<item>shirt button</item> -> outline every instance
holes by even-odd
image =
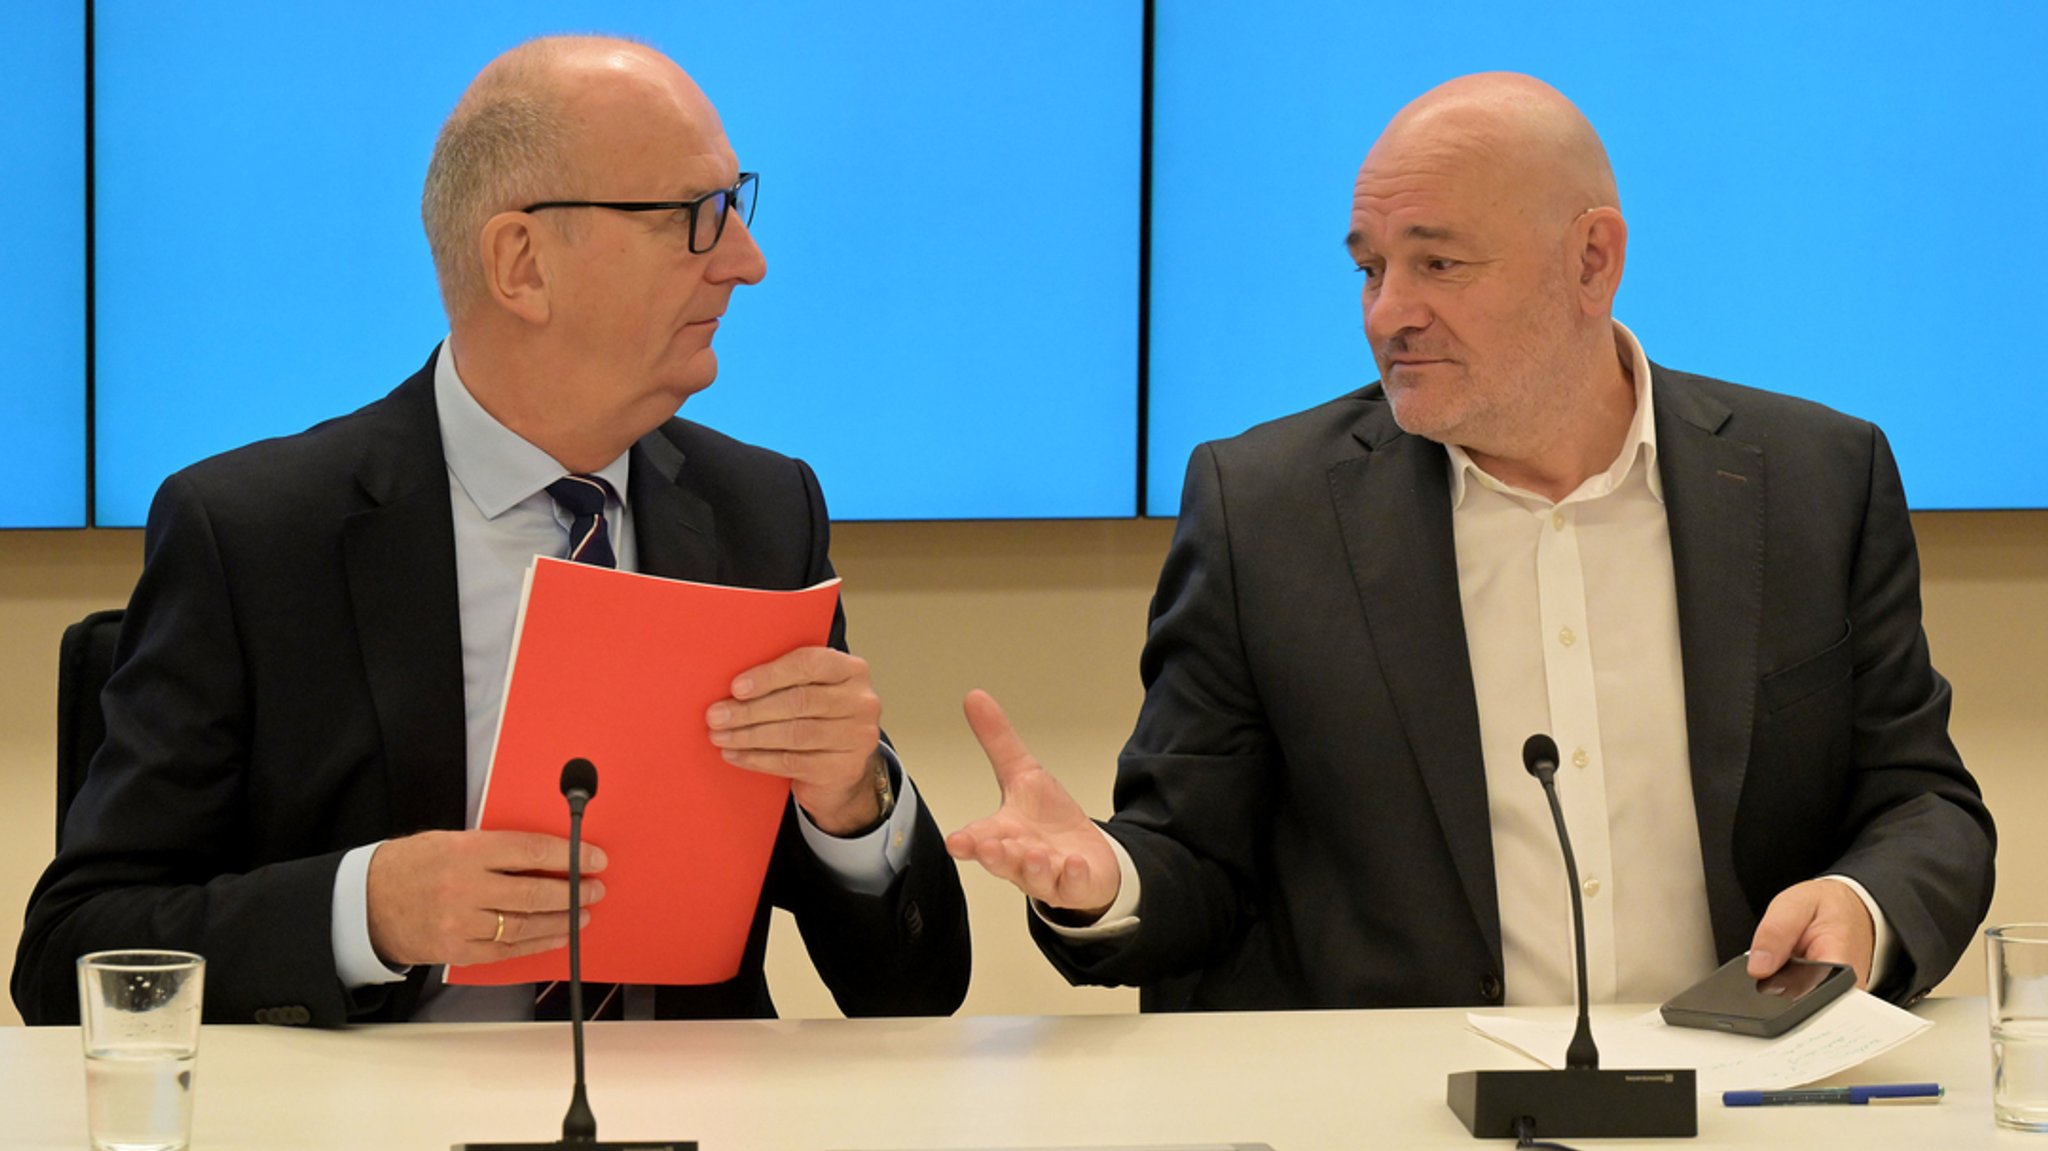
[[[1570,627],[1560,629],[1558,636],[1558,641],[1564,646],[1568,647],[1573,645],[1576,641],[1576,636],[1574,632]]]
[[[901,831],[892,836],[891,846],[898,849],[902,848],[905,838]]]
[[[1582,747],[1574,751],[1572,759],[1574,766],[1581,768],[1587,767],[1590,761],[1590,754]]]
[[[1601,885],[1599,879],[1589,877],[1582,882],[1582,892],[1587,898],[1597,897],[1600,891]]]
[[[1553,511],[1551,518],[1551,522],[1554,529],[1559,531],[1563,530],[1567,522],[1567,516],[1561,511]]]

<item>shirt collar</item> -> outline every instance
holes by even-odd
[[[1662,482],[1656,467],[1657,451],[1650,368],[1648,358],[1638,338],[1619,321],[1612,321],[1618,339],[1629,354],[1636,402],[1631,424],[1615,459],[1603,472],[1589,477],[1558,504],[1598,498],[1617,490],[1627,479],[1640,458],[1649,492],[1659,503],[1663,502]],[[1486,473],[1459,445],[1446,443],[1451,469],[1451,503],[1454,510],[1461,507],[1470,482],[1477,482],[1499,491],[1531,499],[1543,499],[1535,494],[1502,483]]]
[[[434,385],[444,453],[449,471],[488,521],[538,493],[567,473],[562,465],[544,451],[502,424],[479,404],[459,376],[451,343],[444,340],[436,360]],[[623,453],[596,473],[611,484],[623,508],[627,505],[628,453]]]

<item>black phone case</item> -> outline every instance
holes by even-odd
[[[1804,997],[1782,1012],[1766,1016],[1746,1016],[1699,1008],[1686,1003],[1689,994],[1718,978],[1727,967],[1746,964],[1746,957],[1739,956],[1693,987],[1675,996],[1659,1008],[1664,1021],[1671,1025],[1772,1039],[1787,1032],[1851,989],[1855,982],[1854,970],[1845,965],[1837,965],[1827,978]]]

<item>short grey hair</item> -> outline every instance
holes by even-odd
[[[562,96],[547,67],[549,52],[515,50],[484,71],[450,114],[437,137],[423,188],[421,211],[444,306],[451,320],[486,293],[478,242],[483,227],[493,215],[548,198],[575,194],[558,184],[570,174],[571,129]]]

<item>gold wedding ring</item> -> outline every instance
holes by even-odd
[[[505,917],[502,912],[498,912],[495,932],[491,938],[490,942],[496,944],[503,941],[506,923]]]

